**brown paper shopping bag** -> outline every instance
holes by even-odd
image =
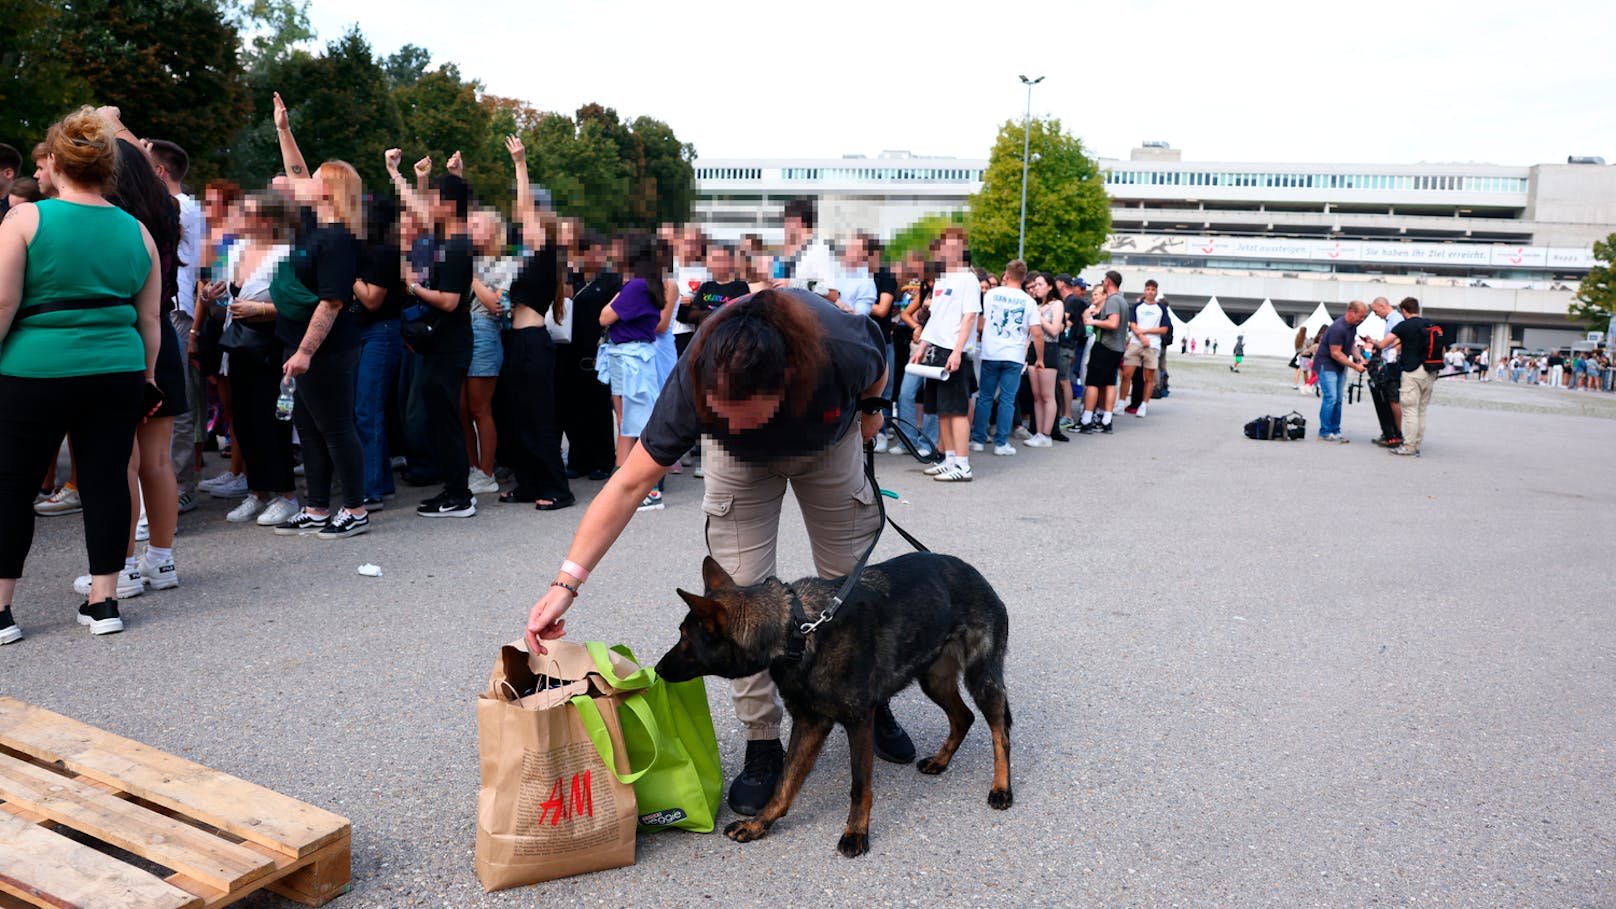
[[[548,655],[530,655],[521,641],[502,647],[487,690],[477,698],[477,712],[481,777],[475,859],[477,876],[489,891],[633,864],[637,815],[633,786],[618,780],[630,771],[617,708],[623,695],[602,681],[586,648],[557,640],[546,644]],[[609,770],[569,699],[582,696],[596,701],[608,726],[614,773]]]

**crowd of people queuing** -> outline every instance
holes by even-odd
[[[0,597],[0,644],[20,636],[8,606],[39,516],[84,513],[90,572],[74,583],[86,599],[80,618],[98,634],[122,629],[116,601],[180,583],[173,550],[177,518],[205,495],[237,501],[225,519],[279,534],[339,539],[368,532],[371,512],[385,508],[399,482],[440,488],[415,509],[422,518],[471,518],[488,499],[556,511],[576,503],[573,481],[602,481],[625,463],[695,330],[728,303],[767,288],[798,287],[872,323],[887,351],[886,418],[914,428],[907,436],[937,482],[971,481],[970,453],[1016,454],[1012,436],[1035,448],[1112,431],[1118,383],[1152,388],[1172,323],[1152,281],[1131,305],[1113,271],[1098,285],[1013,262],[999,275],[970,267],[964,228],[946,228],[927,251],[884,262],[882,244],[866,233],[832,244],[807,198],[787,204],[783,246],[752,235],[730,244],[677,224],[608,238],[550,211],[528,181],[522,142],[506,140],[517,176],[509,219],[471,193],[458,151],[440,169],[425,157],[406,170],[401,149],[384,156],[390,187],[365,187],[352,164],[331,159],[311,168],[278,94],[273,110],[284,170],[262,189],[214,180],[197,192],[186,183],[190,160],[180,144],[134,136],[113,106],[68,114],[33,151],[34,177],[16,176],[4,190],[4,286],[0,301]],[[200,480],[203,449],[220,444],[225,469]],[[873,439],[877,451],[906,451],[889,424]],[[0,146],[0,173],[17,174],[22,157]],[[640,501],[640,511],[663,508],[661,483]],[[1144,417],[1150,396],[1136,391],[1125,412]],[[697,450],[673,466],[703,476]],[[72,469],[56,477],[64,436]]]

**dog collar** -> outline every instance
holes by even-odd
[[[827,616],[822,616],[817,619],[810,620],[807,616],[806,609],[796,591],[788,582],[784,585],[789,596],[790,610],[790,618],[784,659],[794,663],[800,662],[805,652],[807,637],[821,623],[828,620]]]

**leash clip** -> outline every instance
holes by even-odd
[[[810,635],[822,625],[831,621],[844,601],[838,596],[833,598],[831,606],[815,619],[809,622],[802,623],[799,627],[799,631],[805,636]]]

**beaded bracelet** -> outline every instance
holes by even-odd
[[[561,587],[571,592],[575,597],[579,596],[579,591],[578,587],[571,585],[559,580],[551,582],[550,587]]]

